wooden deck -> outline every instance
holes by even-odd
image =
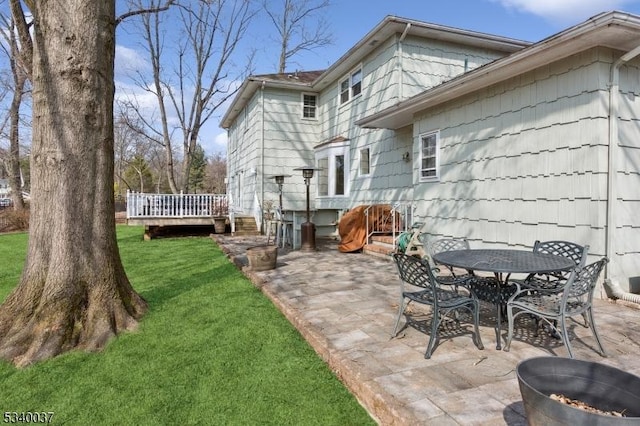
[[[140,225],[145,226],[145,238],[150,239],[158,228],[172,226],[215,226],[217,233],[220,226],[224,233],[225,223],[229,217],[228,200],[226,194],[160,194],[127,192],[127,203],[126,220],[128,225]]]

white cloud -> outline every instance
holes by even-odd
[[[143,72],[151,69],[149,62],[135,50],[121,45],[116,45],[115,58],[115,70],[116,76],[120,76],[122,77],[129,76],[138,72]]]
[[[136,84],[132,84],[117,80],[115,81],[116,88],[116,93],[115,95],[116,101],[127,101],[136,105],[144,116],[151,117],[157,115],[158,105],[156,96],[151,91],[145,90]]]
[[[550,21],[560,24],[575,23],[606,11],[621,9],[627,4],[636,3],[638,0],[490,0],[499,3],[508,9],[512,9],[523,12],[530,13],[540,16]]]
[[[226,131],[223,131],[223,132],[217,135],[214,139],[214,144],[219,147],[226,149],[228,141],[228,135]]]
[[[222,129],[211,129],[211,130],[203,128],[203,132],[201,134],[201,144],[207,156],[211,156],[219,153],[225,155],[226,155],[227,141],[227,133]],[[221,132],[212,137],[208,136],[215,131]]]

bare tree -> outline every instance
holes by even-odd
[[[122,331],[134,329],[147,307],[146,302],[132,289],[121,262],[116,241],[113,187],[114,182],[113,121],[115,35],[115,1],[60,0],[55,2],[28,1],[34,19],[33,78],[33,132],[31,173],[32,185],[30,232],[26,263],[18,285],[0,306],[0,356],[20,367],[74,348],[98,351],[113,336]],[[16,21],[25,18],[13,15]]]
[[[225,182],[227,161],[225,157],[218,153],[208,159],[206,169],[204,188],[206,192],[220,194],[226,193],[226,186]]]
[[[148,139],[139,129],[140,124],[136,117],[130,117],[126,115],[126,109],[116,117],[114,125],[114,143],[115,165],[116,195],[122,197],[126,189],[144,191],[141,189],[151,185],[144,185],[143,175],[151,173],[148,166],[152,159],[158,155],[159,146],[153,141]],[[135,183],[131,182],[130,176],[132,169],[137,174]],[[152,172],[157,175],[163,173],[164,169]],[[139,166],[144,163],[144,167]]]
[[[230,76],[234,66],[232,58],[254,15],[250,0],[224,0],[214,1],[201,0],[178,9],[176,19],[181,29],[181,34],[172,34],[177,46],[173,56],[164,43],[165,23],[166,16],[154,15],[141,15],[141,27],[152,69],[151,81],[144,76],[138,75],[137,84],[146,91],[153,93],[157,101],[159,120],[153,121],[131,102],[130,107],[134,108],[145,125],[146,135],[164,147],[167,177],[171,192],[189,191],[189,177],[192,163],[203,126],[221,106],[237,92],[238,88],[233,81],[246,74],[249,66],[242,70],[236,75]],[[176,171],[173,149],[174,140],[182,146],[180,168]],[[164,67],[166,63],[176,64],[172,71]],[[171,117],[175,115],[176,124],[171,126]]]
[[[310,51],[333,43],[328,23],[322,15],[330,5],[330,0],[281,0],[280,2],[263,0],[263,7],[277,31],[280,45],[280,51],[278,69],[278,73],[284,73],[291,58],[303,51]],[[276,9],[278,5],[282,5],[282,9]]]
[[[2,48],[5,52],[10,65],[12,98],[7,117],[9,128],[8,136],[9,144],[9,150],[6,161],[10,185],[12,189],[11,196],[15,210],[23,210],[25,206],[22,194],[22,183],[20,165],[20,144],[21,108],[31,73],[31,64],[33,51],[29,31],[29,25],[26,20],[20,3],[16,0],[10,0],[11,17],[1,16],[0,21],[7,30],[1,33],[6,42],[2,44]]]

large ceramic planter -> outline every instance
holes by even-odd
[[[259,246],[247,248],[246,253],[250,268],[254,271],[263,271],[273,269],[276,267],[277,257],[277,246],[267,245]]]
[[[518,364],[516,372],[529,426],[582,425],[640,425],[640,377],[607,365],[599,363],[559,357],[539,357],[525,360]],[[624,413],[625,417],[619,417],[586,411],[550,398],[550,394],[559,394],[586,404],[602,411],[613,411]]]

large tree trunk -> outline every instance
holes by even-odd
[[[97,350],[120,331],[133,329],[147,308],[146,302],[133,290],[123,269],[116,242],[113,185],[114,154],[113,149],[113,104],[114,90],[113,69],[115,45],[115,0],[33,1],[34,28],[33,95],[32,191],[29,244],[26,263],[19,284],[0,307],[0,356],[21,367],[74,348]]]

